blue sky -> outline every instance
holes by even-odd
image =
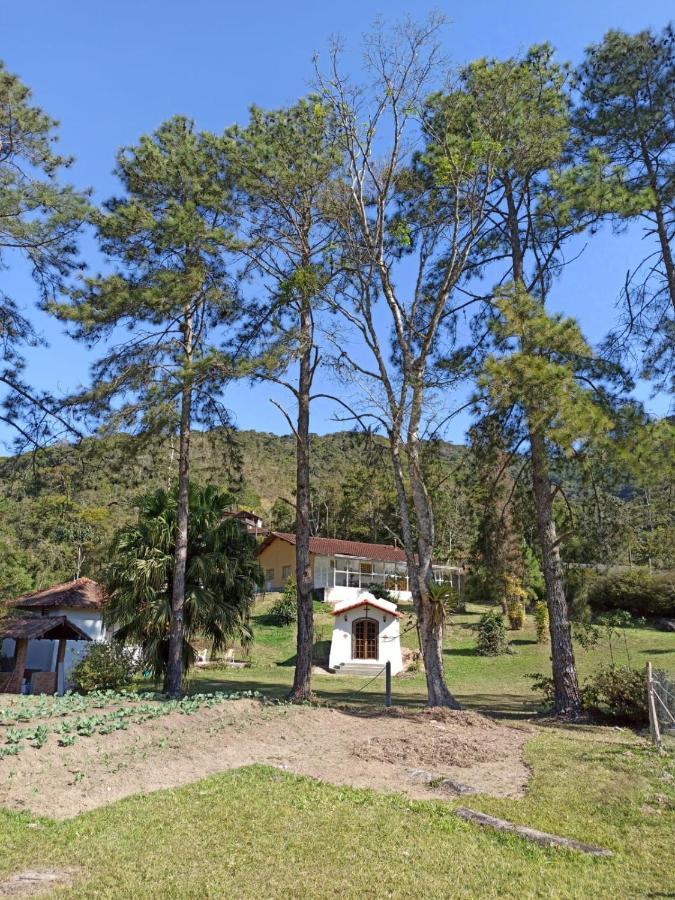
[[[358,39],[379,14],[392,21],[408,14],[422,18],[431,8],[442,12],[450,19],[443,35],[446,53],[458,65],[478,56],[507,56],[546,39],[555,45],[560,58],[578,62],[586,44],[599,40],[611,26],[633,31],[649,26],[660,28],[672,17],[673,5],[665,0],[564,0],[484,0],[426,3],[396,0],[344,0],[334,3],[305,0],[119,0],[103,3],[86,0],[23,0],[0,3],[0,58],[33,89],[35,102],[60,121],[61,150],[77,157],[70,177],[79,187],[92,186],[99,201],[118,190],[112,173],[115,151],[178,112],[193,117],[199,127],[216,130],[234,122],[245,122],[250,103],[272,108],[291,103],[310,88],[313,54],[325,52],[330,35],[344,36],[358,66]],[[569,266],[552,296],[553,306],[577,317],[590,340],[600,340],[612,323],[615,301],[627,266],[640,258],[640,234],[635,232],[617,238],[607,230],[591,241],[577,261]],[[87,379],[88,358],[83,348],[72,342],[48,316],[33,314],[50,347],[30,354],[28,377],[37,385],[66,391]],[[227,401],[240,427],[286,432],[281,414],[269,403],[270,388],[239,385],[229,391]],[[36,292],[24,272],[0,272],[5,286],[29,308]],[[339,427],[332,420],[328,406],[315,409],[312,429],[321,433]],[[460,441],[467,420],[459,418],[447,436]],[[666,397],[647,403],[654,413],[666,412]],[[92,248],[85,245],[85,255],[96,269]],[[643,386],[638,393],[645,400],[649,393]]]

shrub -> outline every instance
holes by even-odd
[[[594,713],[609,714],[612,718],[635,725],[644,725],[648,723],[648,707],[644,672],[625,666],[618,667],[610,665],[600,668],[587,680],[582,689],[582,701],[584,708]]]
[[[98,690],[118,690],[130,684],[139,667],[135,657],[135,651],[116,642],[107,642],[103,641],[91,644],[84,657],[70,670],[69,679],[77,690],[82,693],[88,693]]]
[[[554,682],[552,677],[537,673],[527,673],[524,677],[532,680],[531,690],[535,692],[540,692],[544,703],[547,708],[553,707],[554,698]]]
[[[643,570],[636,569],[592,579],[588,586],[587,596],[589,605],[594,612],[610,612],[616,610],[625,610],[635,616],[654,617],[675,617],[675,580],[672,573],[650,574]]]
[[[524,604],[528,596],[527,592],[522,586],[517,577],[508,574],[503,577],[503,605],[509,621],[509,625],[512,630],[519,630],[523,628],[525,617],[525,611]]]
[[[271,607],[269,615],[278,625],[288,625],[294,623],[297,618],[297,587],[295,579],[291,576],[287,581],[282,595]]]
[[[385,588],[381,583],[372,583],[367,586],[367,591],[373,595],[376,599],[382,599],[391,602],[396,602],[393,597],[390,591]]]
[[[482,615],[477,626],[478,635],[477,642],[477,649],[479,654],[493,656],[508,653],[509,649],[503,615],[496,611],[491,611]]]
[[[538,643],[544,643],[548,640],[549,634],[549,614],[547,605],[545,601],[540,600],[535,604],[534,615]]]
[[[583,709],[596,716],[601,716],[625,723],[640,726],[648,723],[648,710],[644,672],[626,666],[618,667],[610,665],[601,668],[591,675],[582,686],[580,691]],[[552,707],[554,697],[553,678],[536,673],[524,676],[533,680],[532,690],[541,693],[544,703],[548,708]]]
[[[511,630],[520,630],[523,628],[525,619],[525,610],[522,600],[512,597],[507,602],[507,614]]]

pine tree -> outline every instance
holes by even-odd
[[[227,267],[227,253],[233,249],[231,187],[221,141],[212,135],[196,132],[190,120],[176,116],[135,146],[119,151],[116,170],[125,194],[109,201],[96,219],[101,250],[116,268],[112,274],[89,278],[72,293],[72,303],[59,306],[57,312],[65,321],[77,323],[77,336],[91,344],[108,338],[113,346],[93,365],[93,386],[78,398],[80,405],[103,423],[104,431],[131,430],[146,434],[179,433],[177,465],[178,500],[167,686],[170,694],[177,697],[182,691],[185,584],[188,532],[188,504],[190,465],[190,427],[196,423],[224,424],[227,418],[218,398],[229,369],[220,350],[227,336],[221,330],[231,322],[238,309]]]
[[[297,658],[290,698],[301,701],[311,698],[313,631],[312,580],[309,541],[311,531],[310,438],[310,414],[314,379],[320,360],[316,335],[318,319],[332,287],[331,256],[333,225],[327,214],[330,186],[340,158],[330,136],[330,123],[326,107],[315,97],[310,97],[289,108],[267,112],[253,107],[247,128],[232,128],[224,135],[244,212],[242,249],[258,279],[259,294],[249,310],[250,325],[244,338],[252,358],[242,369],[245,374],[279,383],[289,390],[295,405],[295,417],[281,409],[296,439],[295,538],[298,616],[297,621]]]
[[[59,295],[71,274],[80,267],[76,243],[79,230],[90,211],[86,197],[72,187],[58,182],[63,172],[71,165],[72,159],[55,152],[57,122],[32,103],[30,90],[0,62],[0,271],[11,266],[14,259],[21,258],[27,263],[38,290],[38,298],[44,305]],[[38,448],[56,434],[73,434],[73,423],[65,416],[61,407],[48,393],[34,390],[25,382],[23,348],[40,344],[41,340],[24,311],[21,300],[11,296],[0,284],[0,388],[5,389],[0,399],[0,420],[18,432],[19,449]]]
[[[497,284],[513,283],[513,291],[506,295],[496,292],[497,308],[507,295],[526,305],[535,297],[543,305],[553,280],[563,267],[565,242],[598,220],[597,210],[577,209],[566,192],[590,176],[585,168],[572,165],[571,101],[566,86],[568,70],[554,61],[551,46],[541,45],[532,47],[522,58],[511,58],[503,61],[479,60],[465,68],[461,79],[474,111],[499,149],[488,207],[489,225],[471,260],[476,274],[493,273]],[[531,466],[533,500],[553,634],[552,649],[557,711],[575,714],[580,705],[572,643],[565,604],[563,579],[554,514],[546,420],[539,414],[536,398],[526,392],[517,399],[524,405]],[[442,97],[438,106],[440,116],[446,112]]]
[[[559,537],[556,531],[553,504],[559,486],[552,483],[550,461],[552,453],[582,455],[585,445],[598,439],[612,426],[607,411],[610,399],[601,380],[611,373],[593,355],[574,320],[547,314],[541,301],[528,295],[518,283],[500,293],[495,302],[497,317],[492,327],[499,354],[487,358],[479,384],[488,392],[491,405],[502,414],[508,410],[514,422],[519,421],[520,438],[527,441],[532,470],[532,485],[548,607],[554,687],[554,710],[561,715],[576,715],[580,709],[580,697],[565,596]]]
[[[675,75],[675,32],[671,24],[658,33],[648,30],[632,35],[616,30],[609,31],[601,43],[590,46],[577,74],[581,102],[575,117],[579,137],[604,175],[611,169],[620,174],[620,184],[609,199],[604,191],[601,204],[592,190],[586,200],[588,207],[598,206],[602,212],[613,213],[617,223],[633,220],[639,222],[650,241],[650,250],[640,264],[626,276],[623,294],[625,315],[622,329],[614,333],[610,345],[619,355],[631,339],[636,338],[645,351],[642,369],[645,377],[666,379],[672,367],[675,342],[675,256],[673,252],[673,238],[675,234]]]

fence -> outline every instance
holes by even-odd
[[[672,675],[662,670],[654,669],[649,661],[647,667],[647,692],[650,728],[650,733],[654,744],[660,746],[663,734],[671,734],[675,736],[675,681]]]

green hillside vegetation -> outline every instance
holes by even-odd
[[[0,459],[0,597],[7,598],[82,574],[100,578],[114,530],[136,520],[138,498],[156,488],[170,486],[175,466],[176,443],[168,439],[145,440],[121,435],[52,446],[35,455]],[[568,529],[570,503],[576,520],[562,548],[567,561],[586,563],[652,565],[667,569],[673,566],[670,482],[665,458],[647,490],[632,489],[619,472],[610,484],[585,481],[568,461],[559,465],[564,492],[556,500],[561,527]],[[469,564],[478,571],[489,559],[490,531],[502,546],[490,551],[519,555],[523,546],[528,560],[535,550],[531,505],[525,478],[514,484],[520,461],[499,495],[495,510],[486,501],[487,476],[478,450],[437,441],[424,446],[436,517],[437,556],[456,564]],[[400,535],[392,476],[383,439],[347,432],[312,436],[312,534],[390,544]],[[281,530],[294,529],[295,446],[292,436],[253,431],[227,432],[193,432],[194,482],[233,492],[239,507],[258,511],[269,526]],[[514,487],[509,516],[500,516],[502,504]]]
[[[177,446],[170,440],[144,440],[121,435],[101,439],[89,438],[77,446],[65,444],[50,447],[36,456],[8,457],[0,461],[0,546],[4,550],[0,564],[0,596],[10,597],[16,593],[85,574],[97,578],[114,530],[135,520],[139,496],[172,482]],[[313,534],[392,543],[396,531],[395,501],[382,439],[368,441],[350,431],[313,437]],[[293,437],[250,431],[231,433],[217,431],[192,433],[193,481],[233,492],[239,507],[256,510],[273,527],[292,530],[295,472],[295,449]],[[456,479],[446,479],[465,457],[463,448],[443,444],[437,456],[446,492],[456,486]]]

